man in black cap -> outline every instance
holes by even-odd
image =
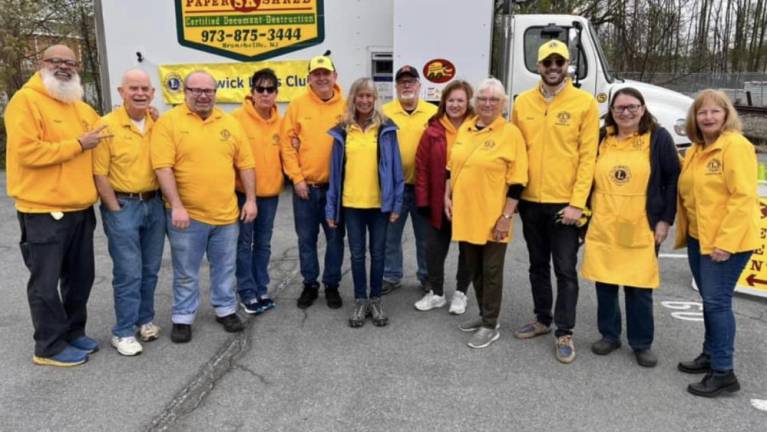
[[[430,118],[436,114],[437,107],[421,99],[419,73],[413,66],[405,65],[397,71],[395,76],[397,99],[383,105],[384,114],[395,122],[398,127],[398,138],[406,186],[403,201],[402,211],[398,220],[390,225],[387,231],[385,259],[383,294],[387,294],[400,286],[400,281],[403,276],[402,235],[409,213],[412,217],[412,222],[416,244],[417,266],[417,276],[424,291],[428,291],[427,284],[426,255],[426,230],[428,221],[416,211],[415,198],[415,156],[420,139]]]

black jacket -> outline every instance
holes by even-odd
[[[651,170],[648,182],[646,210],[649,224],[653,231],[658,221],[664,221],[671,225],[675,222],[677,185],[680,170],[680,162],[676,147],[670,134],[666,129],[659,127],[651,133],[650,144],[650,156]]]

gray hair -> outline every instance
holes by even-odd
[[[491,91],[494,96],[501,98],[501,103],[505,106],[508,102],[508,97],[505,91],[505,87],[497,78],[490,77],[483,80],[477,85],[476,90],[474,94],[474,105],[477,106],[477,99],[482,92]]]

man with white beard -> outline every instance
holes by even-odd
[[[98,343],[85,335],[87,312],[86,308],[94,277],[93,233],[96,222],[92,206],[98,197],[93,179],[91,150],[109,135],[102,133],[103,127],[93,129],[99,115],[82,100],[83,91],[77,71],[78,63],[72,49],[62,45],[54,45],[45,50],[37,72],[11,99],[5,111],[5,124],[7,132],[7,194],[14,199],[21,232],[20,248],[24,262],[30,272],[27,291],[34,329],[35,347],[32,363],[60,367],[76,366],[88,360],[88,354],[98,350]]]

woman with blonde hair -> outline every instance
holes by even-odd
[[[420,140],[416,155],[415,192],[418,211],[429,220],[426,239],[428,277],[431,289],[425,296],[414,304],[417,310],[426,311],[447,305],[444,293],[444,264],[450,247],[452,226],[444,211],[444,196],[446,176],[446,167],[450,151],[455,141],[459,127],[474,114],[470,101],[473,95],[473,90],[470,84],[462,80],[453,80],[443,89],[437,113],[431,118]],[[463,254],[459,256],[455,292],[450,303],[449,313],[459,315],[465,312],[467,304],[466,294],[470,281],[467,276]]]
[[[388,318],[384,312],[381,297],[383,278],[386,231],[389,224],[397,220],[401,211],[404,191],[404,181],[395,125],[383,116],[378,106],[378,94],[372,79],[361,78],[352,83],[347,100],[347,106],[342,122],[328,132],[333,138],[329,185],[325,212],[328,225],[336,229],[344,223],[347,229],[354,286],[355,305],[349,321],[350,327],[361,327],[369,314],[375,326],[388,325]],[[365,246],[368,235],[371,261],[369,284],[367,279]]]
[[[722,92],[708,89],[701,92],[694,101],[688,113],[686,127],[688,136],[694,144],[685,155],[679,181],[678,225],[676,247],[687,246],[689,265],[703,301],[704,326],[705,330],[702,353],[693,360],[679,363],[677,368],[684,373],[706,373],[702,381],[688,385],[687,391],[698,396],[713,397],[723,392],[736,392],[741,388],[734,372],[734,346],[736,323],[732,308],[732,296],[738,278],[753,252],[759,245],[757,182],[757,161],[754,147],[741,133],[742,128],[737,113],[728,97]]]

